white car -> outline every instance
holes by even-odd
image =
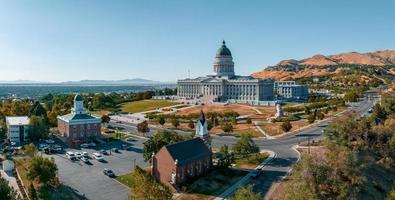
[[[82,156],[87,157],[88,155],[88,153],[86,152],[82,152]]]
[[[82,153],[80,152],[75,152],[75,156],[78,158],[82,157]]]
[[[93,153],[93,158],[99,161],[103,161],[104,159],[104,157],[99,153]]]
[[[69,151],[70,152],[66,152],[66,154],[67,158],[71,160],[75,159],[75,154],[74,153]]]

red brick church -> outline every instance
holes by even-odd
[[[197,122],[197,129],[203,133],[196,133],[196,138],[164,146],[153,156],[152,163],[152,173],[156,180],[173,188],[173,186],[181,184],[190,178],[202,175],[208,172],[212,166],[212,154],[210,144],[208,138],[207,124],[203,112],[201,112],[201,116]]]
[[[65,139],[68,144],[76,144],[86,142],[101,136],[101,118],[89,114],[84,110],[83,103],[83,97],[80,95],[76,95],[74,99],[74,106],[70,114],[65,115],[56,117],[58,118],[58,129],[61,136]]]

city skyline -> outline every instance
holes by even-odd
[[[162,2],[158,1],[119,1],[115,2],[93,1],[40,1],[36,2],[22,1],[0,1],[0,46],[0,80],[32,80],[54,82],[85,80],[117,80],[135,78],[174,82],[178,79],[186,78],[190,70],[190,78],[205,75],[211,70],[215,54],[223,39],[232,52],[236,73],[246,75],[262,70],[266,66],[274,65],[284,59],[300,59],[319,54],[328,55],[351,51],[366,52],[388,49],[394,49],[395,42],[392,38],[395,27],[390,25],[395,16],[390,10],[395,6],[395,2],[384,1],[380,4],[355,1],[337,1],[325,2],[305,1],[304,4],[289,1],[277,2],[271,1],[267,2],[253,1],[247,4],[242,2],[212,1],[187,2],[175,1]]]

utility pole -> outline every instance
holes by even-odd
[[[310,136],[308,136],[308,154],[310,154]]]

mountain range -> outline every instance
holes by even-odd
[[[271,78],[283,80],[286,79],[292,79],[310,76],[323,76],[335,73],[337,69],[347,66],[365,66],[374,67],[379,70],[383,70],[389,74],[395,75],[395,50],[385,50],[381,51],[371,52],[366,53],[350,52],[327,56],[318,54],[311,57],[299,60],[291,59],[280,61],[276,66],[270,66],[259,72],[253,73],[252,76],[258,78]]]
[[[30,80],[25,80],[5,81],[0,81],[0,83],[7,84],[41,84],[45,83],[46,84],[67,85],[154,85],[171,84],[175,84],[171,82],[163,82],[144,79],[138,78],[132,78],[134,79],[113,80],[85,80],[75,81],[55,82],[45,82]]]

